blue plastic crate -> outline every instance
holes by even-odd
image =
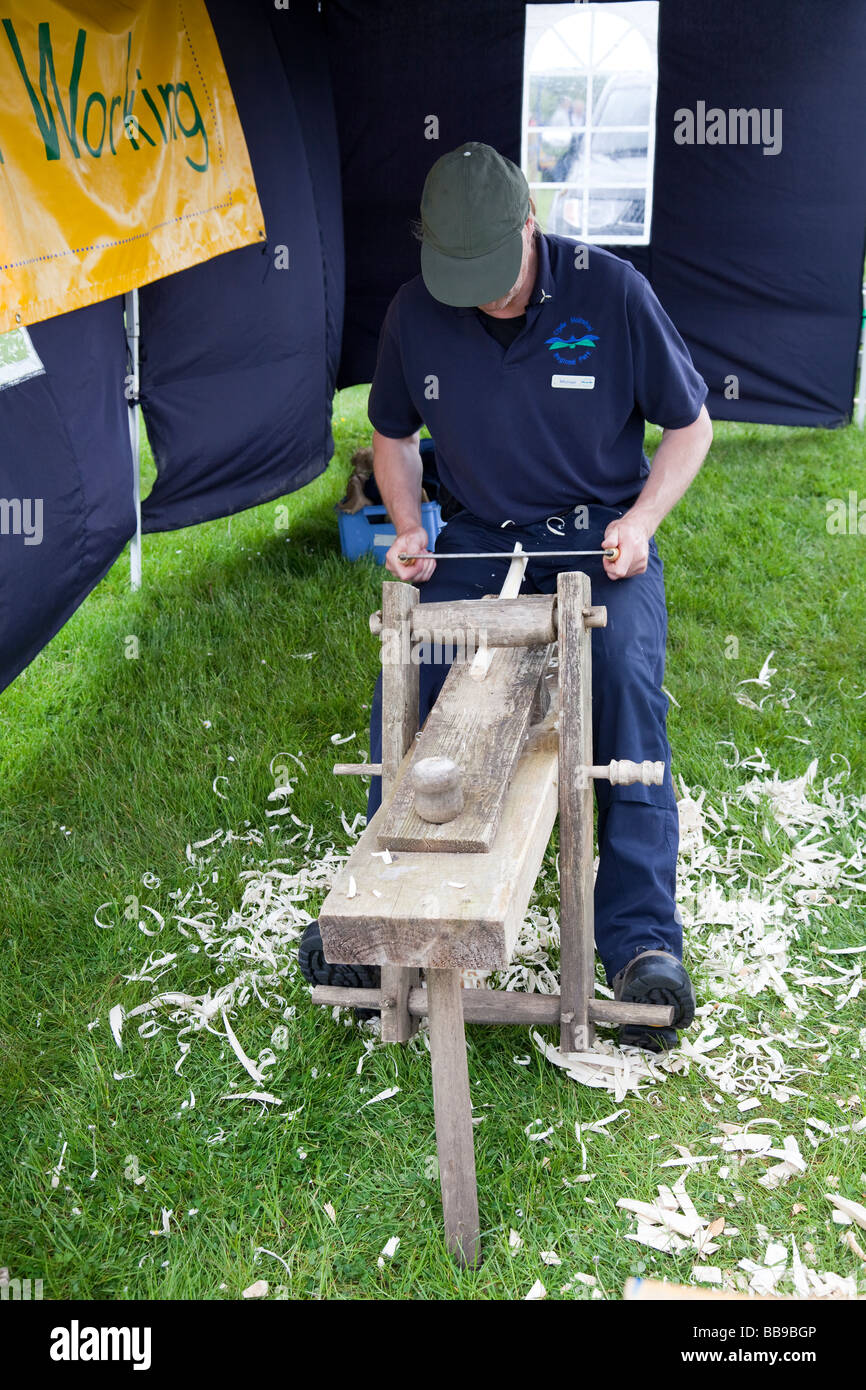
[[[379,564],[384,563],[386,553],[396,535],[396,529],[387,518],[387,509],[383,506],[368,506],[353,515],[337,511],[341,549],[344,556],[350,559],[356,559],[365,554],[372,553]],[[421,505],[421,522],[428,535],[428,545],[432,546],[443,526],[439,503],[429,502]]]

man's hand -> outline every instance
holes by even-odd
[[[426,551],[428,540],[426,530],[420,526],[400,532],[386,554],[385,565],[388,571],[401,580],[417,583],[425,582],[431,577],[436,567],[435,560],[432,555],[427,559],[405,563],[401,562],[398,557],[402,553],[417,554]]]
[[[633,517],[627,512],[622,517],[608,525],[602,542],[603,548],[619,547],[620,555],[616,561],[604,557],[603,564],[606,575],[611,579],[618,579],[644,573],[648,564],[648,548],[650,535],[645,524]]]

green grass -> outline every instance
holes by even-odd
[[[674,1140],[702,1150],[719,1119],[740,1119],[733,1099],[713,1117],[700,1104],[701,1077],[670,1078],[653,1101],[629,1098],[630,1119],[590,1144],[591,1185],[565,1187],[581,1168],[573,1126],[611,1113],[611,1096],[577,1087],[539,1058],[524,1030],[469,1029],[473,1099],[484,1119],[475,1132],[485,1258],[480,1272],[458,1273],[442,1248],[428,1056],[422,1048],[376,1050],[356,1075],[363,1034],[313,1007],[296,973],[287,979],[289,1043],[267,1080],[285,1104],[267,1118],[218,1101],[241,1073],[231,1051],[215,1036],[199,1037],[179,1076],[173,1028],[143,1042],[128,1024],[121,1055],[106,1026],[110,1006],[147,999],[151,987],[121,982],[161,940],[143,940],[133,898],[170,915],[173,893],[194,883],[185,845],[222,827],[263,831],[265,847],[237,841],[217,854],[206,890],[223,920],[241,900],[238,874],[288,850],[265,816],[274,754],[302,750],[308,770],[291,800],[294,813],[339,847],[347,844],[338,815],[364,809],[363,786],[333,779],[331,733],[359,733],[344,755],[362,747],[377,653],[366,624],[383,574],[372,563],[341,560],[333,512],[354,446],[367,440],[364,389],[355,388],[336,400],[337,456],[325,476],[287,500],[288,533],[275,503],[197,529],[144,538],[144,588],[131,595],[126,556],[0,702],[0,874],[6,901],[0,932],[0,1165],[0,1261],[14,1277],[43,1278],[48,1298],[234,1298],[257,1277],[298,1297],[515,1298],[541,1275],[552,1297],[576,1270],[594,1274],[612,1298],[635,1270],[688,1278],[690,1257],[657,1256],[626,1241],[617,1196],[652,1197]],[[853,429],[831,432],[719,424],[710,460],[660,534],[671,611],[667,687],[679,703],[669,715],[675,773],[720,795],[744,779],[724,766],[729,739],[745,754],[758,746],[783,776],[799,775],[814,756],[827,776],[836,752],[851,760],[850,789],[866,790],[864,720],[866,577],[864,537],[827,535],[826,499],[866,493],[863,436]],[[827,1174],[839,1178],[841,1193],[862,1200],[864,1146],[833,1141],[811,1156],[808,1175],[768,1194],[747,1167],[735,1180],[742,1197],[724,1266],[759,1253],[758,1224],[814,1242],[819,1267],[852,1272],[822,1195]],[[841,1043],[864,1022],[855,1003],[844,1012],[841,1042],[810,1097],[767,1107],[795,1134],[808,1113],[836,1124],[859,1075]],[[755,675],[772,649],[776,688],[795,687],[793,707],[751,711],[735,702],[736,681]],[[209,961],[190,955],[161,984],[198,993],[216,984]],[[280,1019],[247,1009],[234,1026],[253,1057]],[[863,916],[829,911],[827,945],[863,940]],[[713,1211],[719,1179],[696,1172],[688,1188],[700,1211]],[[522,1131],[538,1117],[556,1128],[549,1144],[530,1144]],[[395,1083],[401,1092],[388,1102],[358,1111],[364,1100]],[[154,1236],[163,1206],[177,1214],[171,1238]],[[394,1233],[402,1245],[381,1271],[375,1257]],[[102,932],[93,915],[103,902],[116,927]],[[563,1265],[545,1270],[538,1251],[557,1249]],[[68,1145],[58,1187],[49,1183],[64,1140]],[[525,1242],[512,1256],[506,1240],[513,1225]],[[772,1009],[763,997],[749,1006],[754,1021]],[[779,862],[780,846],[766,848],[765,870]]]

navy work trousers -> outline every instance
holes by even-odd
[[[590,576],[593,603],[607,607],[607,627],[592,629],[593,761],[599,765],[622,759],[665,761],[666,774],[663,786],[612,786],[606,781],[595,781],[599,864],[595,888],[595,939],[609,981],[642,950],[663,949],[682,959],[682,921],[675,902],[678,818],[666,731],[667,698],[661,690],[664,674],[667,621],[662,562],[653,539],[646,573],[626,579],[609,580],[599,556],[529,562],[520,593],[555,593],[558,572],[579,568]],[[622,512],[592,504],[578,511],[582,528],[576,529],[574,516],[523,526],[496,527],[465,512],[458,513],[440,533],[435,548],[438,553],[511,551],[518,540],[526,551],[600,549],[607,525]],[[421,603],[471,599],[498,592],[508,570],[505,561],[470,561],[441,563],[429,581],[418,585]],[[424,723],[450,668],[440,662],[420,665],[420,724]],[[381,674],[371,708],[371,762],[381,759]],[[381,803],[381,779],[372,778],[368,804],[368,820]]]

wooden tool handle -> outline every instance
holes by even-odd
[[[606,558],[614,562],[616,562],[620,557],[621,552],[620,547],[611,547],[604,549],[603,553]]]
[[[645,785],[662,785],[664,781],[665,762],[653,762],[648,760],[638,763],[628,760],[612,760],[609,765],[594,765],[585,770],[591,778],[607,780],[613,785],[629,785],[639,782]]]

